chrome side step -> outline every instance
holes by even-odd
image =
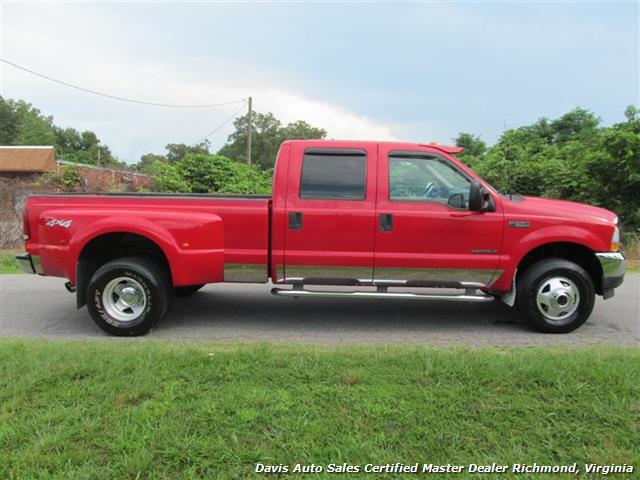
[[[428,300],[460,301],[469,302],[483,302],[494,301],[493,297],[485,295],[470,294],[466,293],[449,295],[445,294],[423,294],[381,291],[373,292],[355,291],[351,292],[331,291],[311,291],[298,288],[290,289],[273,288],[271,292],[273,295],[296,298],[313,297],[338,298],[358,298],[381,299],[397,299]]]

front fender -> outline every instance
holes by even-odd
[[[497,281],[492,285],[492,289],[498,291],[507,291],[511,289],[511,284],[517,267],[525,256],[531,251],[544,245],[556,243],[571,243],[585,247],[592,251],[608,251],[610,246],[603,243],[602,237],[585,228],[574,225],[553,225],[527,232],[518,237],[513,231],[505,233],[505,253],[502,257],[501,263],[503,272]]]
[[[514,244],[512,256],[516,259],[517,263],[529,252],[534,249],[545,244],[554,243],[573,243],[581,245],[593,251],[601,251],[608,250],[610,246],[603,243],[601,238],[587,229],[578,226],[566,225],[554,225],[531,232],[520,238],[518,242]]]

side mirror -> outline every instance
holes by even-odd
[[[461,209],[465,207],[465,202],[464,195],[461,193],[457,193],[452,195],[448,198],[448,202],[447,202],[449,206],[454,208]]]
[[[486,203],[490,204],[490,198],[489,192],[486,191],[482,185],[478,180],[472,180],[469,189],[469,210],[473,212],[481,212],[485,210],[485,205]],[[487,207],[491,207],[488,204]],[[491,208],[487,208],[488,211]]]

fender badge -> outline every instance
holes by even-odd
[[[64,228],[68,228],[72,225],[72,220],[66,220],[52,219],[48,221],[47,220],[46,224],[49,228],[50,227],[60,226]]]
[[[513,228],[530,228],[530,222],[528,221],[515,221],[513,220],[508,222],[508,227]]]

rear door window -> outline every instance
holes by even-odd
[[[367,155],[364,150],[354,149],[313,149],[305,151],[303,161],[300,189],[300,199],[308,199],[365,200]]]

